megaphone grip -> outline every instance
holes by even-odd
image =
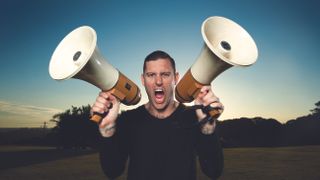
[[[109,112],[106,112],[102,114],[94,112],[93,115],[94,116],[91,116],[90,120],[95,122],[99,124],[102,120],[108,113]],[[113,103],[110,103],[108,109],[111,109],[113,107]]]
[[[203,111],[211,117],[216,119],[217,118],[221,115],[220,111],[218,110],[222,108],[214,108],[209,105],[207,106],[205,106],[203,110]]]
[[[94,123],[98,123],[99,124],[103,118],[104,116],[101,114],[94,113],[93,116],[91,116],[90,120],[96,122]]]

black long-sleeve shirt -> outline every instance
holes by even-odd
[[[196,115],[194,110],[187,110],[185,106],[180,104],[176,111],[168,117],[164,119],[159,119],[153,116],[146,110],[144,106],[141,106],[136,109],[124,112],[118,117],[116,133],[111,138],[103,138],[100,154],[100,160],[103,171],[111,179],[118,177],[123,173],[127,160],[129,160],[128,169],[128,180],[196,180],[196,157],[198,155],[202,171],[208,176],[215,179],[221,175],[223,168],[223,153],[216,133],[209,135],[205,135],[201,133],[199,126],[196,125],[197,121]]]

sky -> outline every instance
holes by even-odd
[[[182,77],[195,61],[200,53],[204,43],[201,34],[201,24],[207,18],[213,16],[222,16],[234,21],[246,29],[255,41],[259,51],[259,55],[256,63],[248,67],[233,67],[220,74],[212,83],[213,90],[225,106],[225,110],[220,120],[232,119],[243,117],[256,117],[273,118],[283,123],[287,121],[310,113],[320,99],[319,88],[320,67],[319,54],[320,11],[315,0],[296,1],[278,0],[258,1],[260,0],[231,0],[227,1],[215,0],[139,0],[135,1],[125,0],[105,0],[75,1],[57,0],[53,1],[45,0],[2,0],[0,8],[0,49],[1,53],[0,80],[0,127],[40,127],[46,122],[50,125],[49,121],[53,115],[75,106],[93,104],[100,90],[96,87],[84,81],[73,79],[62,81],[56,81],[51,78],[48,72],[48,67],[52,53],[63,37],[76,28],[85,25],[91,26],[97,33],[97,44],[104,58],[112,65],[136,83],[142,91],[142,99],[138,105],[142,105],[148,100],[140,80],[144,56],[155,50],[162,50],[168,52],[176,61],[177,69]],[[137,107],[135,106],[122,106],[123,110]]]

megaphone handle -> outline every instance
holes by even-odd
[[[119,102],[123,102],[124,103],[126,96],[122,91],[121,93],[121,89],[114,88],[108,91],[113,95],[121,101]],[[107,115],[107,113],[101,114],[97,113],[94,113],[92,117],[91,116],[90,120],[95,122],[99,124],[103,118]],[[111,109],[113,105],[112,102],[108,108],[109,109]]]
[[[220,116],[221,113],[218,111],[222,108],[218,107],[212,107],[209,105],[205,106],[201,105],[194,105],[187,108],[190,109],[200,109],[209,117],[216,119]]]
[[[102,114],[98,113],[94,113],[91,117],[90,120],[95,122],[99,124],[103,118],[108,114],[106,113]],[[123,101],[125,97],[125,95],[120,91],[115,88],[114,88],[109,91],[109,92],[121,101]],[[111,109],[113,105],[111,102],[110,107],[107,108],[110,109]]]
[[[220,115],[221,113],[219,111],[220,108],[214,108],[209,105],[207,107],[206,105],[203,109],[206,114],[215,119],[217,119]]]
[[[207,113],[207,117],[203,118],[205,119],[200,120],[199,124],[202,125],[208,122],[212,123],[215,120],[219,117],[221,113],[220,114],[219,109],[222,109],[218,107],[212,107],[209,105],[205,106],[201,105],[195,105],[190,108],[195,109],[201,109],[206,115]]]
[[[207,117],[206,117],[199,121],[200,126],[201,126],[207,123],[208,121],[210,124],[214,123],[215,119],[216,121],[217,119],[220,115],[219,109],[221,108],[214,108],[209,105],[207,106],[206,106],[202,108],[203,112],[207,114]]]
[[[95,123],[99,124],[102,120],[107,114],[107,113],[102,114],[96,113],[95,113],[91,116],[90,120],[95,122]]]
[[[90,120],[95,122],[99,124],[102,120],[108,113],[109,112],[102,113],[104,114],[94,112],[90,119]],[[111,102],[108,108],[109,109],[110,109],[114,106],[113,105]]]
[[[108,91],[122,102],[125,98],[125,96],[122,92],[115,88],[111,89],[110,91]],[[102,120],[107,114],[107,113],[102,114],[98,113],[94,113],[91,117],[90,120],[95,122],[99,124]],[[112,102],[108,108],[109,109],[111,109],[113,105]]]

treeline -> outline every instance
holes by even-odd
[[[1,129],[0,134],[0,145],[12,144],[27,145],[50,145],[47,143],[48,137],[52,130],[51,129],[41,128],[4,128],[6,129]]]
[[[218,121],[217,130],[221,138],[221,142],[224,147],[266,147],[289,146],[314,145],[320,145],[320,101],[316,104],[316,108],[311,110],[311,114],[287,121],[284,125],[275,119],[266,119],[261,117],[251,118],[243,118]],[[23,128],[10,131],[0,131],[0,144],[12,144],[35,145],[54,146],[58,148],[68,149],[72,148],[81,149],[89,147],[96,148],[100,137],[97,126],[94,122],[89,121],[88,118],[90,115],[90,105],[79,107],[73,107],[61,113],[55,114],[50,121],[55,122],[56,126],[53,128]]]
[[[285,124],[282,124],[278,121],[274,119],[266,119],[261,117],[251,118],[244,118],[234,119],[222,121],[218,123],[218,129],[221,139],[221,141],[224,147],[265,147],[288,146],[315,145],[320,145],[320,101],[315,104],[315,108],[311,110],[310,114],[305,116],[299,117],[295,119],[287,121]]]
[[[267,147],[290,146],[313,145],[320,145],[320,116],[307,115],[309,116],[300,117],[294,120],[291,120],[283,124],[274,119],[265,119],[260,117],[252,118],[242,118],[223,121],[218,123],[218,129],[222,144],[225,147]]]
[[[55,114],[50,121],[56,123],[55,127],[51,128],[23,128],[10,130],[0,131],[0,145],[14,144],[21,145],[53,146],[59,149],[78,149],[95,148],[97,147],[99,138],[101,138],[99,133],[97,124],[89,120],[90,112],[90,107],[88,104],[87,106],[77,107],[73,107],[61,113]]]

